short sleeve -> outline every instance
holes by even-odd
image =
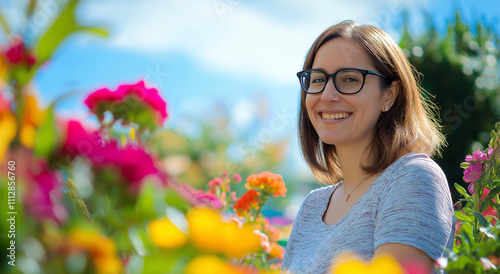
[[[375,222],[374,239],[374,248],[387,243],[399,243],[409,245],[422,250],[431,258],[435,260],[445,254],[445,248],[449,248],[453,245],[454,222],[454,216],[451,196],[446,178],[440,167],[431,159],[426,157],[413,159],[393,172],[391,181],[384,187],[381,194]]]

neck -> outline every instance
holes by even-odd
[[[343,175],[344,185],[353,187],[363,180],[366,180],[370,175],[363,172],[360,166],[372,164],[374,160],[370,156],[370,151],[366,149],[368,147],[361,145],[353,146],[355,145],[347,147],[343,146],[336,147],[336,151],[338,156],[340,165]]]

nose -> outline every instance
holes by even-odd
[[[333,78],[330,77],[321,95],[321,100],[326,102],[335,101],[339,101],[340,99],[340,94],[336,88],[334,84],[334,82]]]

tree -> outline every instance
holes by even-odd
[[[435,159],[444,171],[448,179],[454,200],[458,200],[458,194],[452,184],[457,183],[463,184],[463,171],[459,168],[466,154],[470,154],[471,150],[482,143],[487,143],[489,139],[489,131],[500,118],[500,87],[498,79],[498,62],[500,55],[500,42],[498,34],[491,28],[480,22],[475,23],[474,29],[465,23],[457,11],[454,20],[448,22],[445,35],[440,35],[430,15],[426,14],[427,28],[420,36],[410,33],[406,16],[400,45],[410,61],[423,76],[422,86],[430,95],[434,96],[433,100],[441,110],[439,114],[448,145],[443,151],[442,158]],[[479,139],[480,143],[474,142]]]

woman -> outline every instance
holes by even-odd
[[[424,98],[415,78],[416,74],[400,49],[388,35],[376,27],[357,24],[351,21],[346,21],[326,29],[314,42],[305,60],[303,70],[297,74],[302,88],[298,130],[303,156],[317,178],[332,185],[313,190],[305,199],[297,215],[286,249],[283,268],[291,273],[324,273],[330,270],[334,257],[344,253],[354,254],[368,261],[382,254],[392,256],[401,264],[418,263],[430,271],[436,259],[446,255],[446,251],[452,249],[455,222],[450,192],[444,172],[430,157],[439,152],[445,141],[433,114],[434,106]]]

